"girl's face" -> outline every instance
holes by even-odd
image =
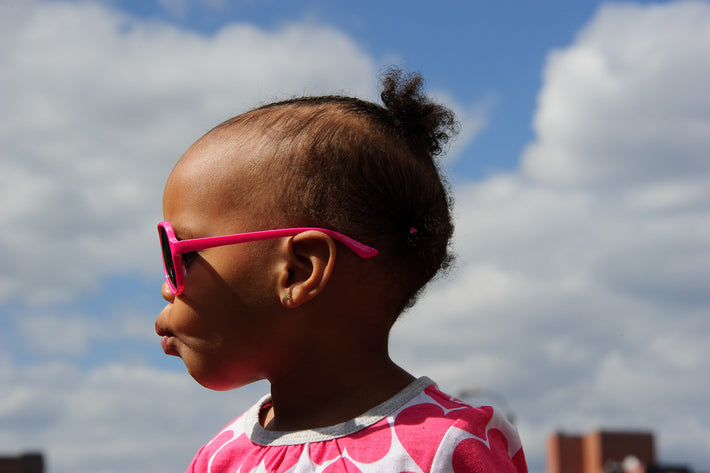
[[[194,379],[207,388],[218,390],[235,388],[266,377],[271,360],[284,348],[274,335],[275,320],[281,306],[281,296],[278,284],[279,239],[206,249],[197,253],[184,255],[185,289],[183,294],[175,297],[164,282],[161,293],[168,302],[156,320],[156,331],[162,338],[161,343],[166,354],[180,356]],[[170,175],[165,189],[163,205],[164,218],[172,224],[178,239],[184,239],[223,235],[264,229],[256,210],[264,204],[247,197],[251,193],[238,193],[234,189],[251,189],[246,173],[233,172],[210,156],[221,155],[210,142],[203,139],[188,150]]]

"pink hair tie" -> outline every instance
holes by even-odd
[[[418,232],[418,230],[416,228],[412,227],[409,229],[409,233],[412,235],[416,235]]]

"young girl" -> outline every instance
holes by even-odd
[[[260,379],[270,380],[271,393],[226,427],[196,455],[187,472],[526,472],[526,465],[518,434],[505,418],[488,407],[473,408],[439,391],[431,379],[414,377],[389,359],[388,334],[399,314],[412,303],[423,286],[451,261],[448,248],[453,229],[449,198],[434,160],[456,128],[453,113],[422,95],[422,77],[392,70],[383,78],[382,106],[354,98],[335,96],[301,98],[264,106],[228,120],[203,136],[182,156],[167,180],[163,205],[165,221],[158,226],[167,277],[161,292],[168,303],[155,322],[165,354],[180,356],[195,381],[212,390],[234,389]]]

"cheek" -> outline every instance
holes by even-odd
[[[235,323],[235,316],[216,311],[214,307],[192,307],[190,299],[181,297],[171,306],[170,319],[170,328],[177,339],[176,345],[177,353],[184,363],[189,373],[197,382],[206,387],[217,390],[226,389],[226,385],[232,385],[233,374],[244,357],[244,352],[252,349],[241,338],[249,331]]]
[[[273,309],[267,302],[269,291],[264,289],[267,285],[262,273],[253,274],[254,268],[237,259],[219,258],[219,266],[206,258],[198,258],[193,261],[187,272],[185,292],[176,298],[171,311],[173,328],[179,333],[187,348],[206,357],[223,357],[236,356],[238,352],[253,350],[256,345],[263,344],[263,340],[268,338]],[[276,304],[281,302],[274,297]]]
[[[206,257],[195,258],[187,269],[185,279],[185,292],[177,298],[188,307],[197,319],[195,322],[204,332],[226,330],[229,325],[237,324],[238,316],[248,310],[244,300],[254,288],[247,286],[251,279],[241,272],[235,270],[238,266],[223,258],[214,258],[215,254],[211,254]]]
[[[206,352],[196,351],[186,348],[181,356],[189,373],[197,383],[208,389],[220,391],[237,388],[254,381],[258,379],[255,374],[258,370],[253,369],[246,363],[238,363],[233,353],[220,353],[217,349]]]
[[[263,371],[260,366],[264,358],[263,326],[258,321],[241,318],[236,314],[229,314],[210,312],[204,312],[182,320],[178,353],[193,379],[206,388],[219,391],[234,389],[261,379],[260,375]]]
[[[253,244],[235,245],[231,247],[215,248],[221,252],[210,255],[212,283],[219,287],[241,304],[257,311],[264,309],[266,303],[272,299],[279,301],[278,297],[275,293],[276,274],[272,255],[268,252],[269,242],[260,242]]]
[[[228,276],[229,266],[219,257],[219,253],[213,252],[194,258],[185,269],[185,295],[189,297],[191,301],[198,303],[208,299],[214,297],[231,292],[229,285],[225,276]]]

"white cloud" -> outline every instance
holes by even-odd
[[[710,119],[707,114],[710,98],[701,92],[710,71],[710,63],[701,59],[706,56],[709,37],[707,4],[702,2],[684,2],[677,5],[642,6],[633,4],[606,6],[578,36],[574,46],[551,54],[545,73],[545,87],[539,97],[540,105],[534,121],[538,139],[525,153],[523,167],[526,173],[542,181],[569,184],[591,184],[616,187],[630,183],[638,185],[661,178],[686,178],[702,173],[706,179],[707,150],[710,146]]]
[[[50,356],[71,357],[79,358],[90,354],[92,349],[101,344],[119,341],[125,345],[132,342],[157,344],[150,317],[146,317],[147,307],[141,312],[125,310],[110,314],[74,314],[54,313],[43,311],[23,313],[15,318],[15,327],[24,344],[23,348],[31,352]]]
[[[7,388],[0,406],[0,417],[5,425],[11,425],[13,429],[0,428],[0,441],[4,453],[21,452],[33,447],[41,449],[52,473],[66,473],[80,471],[104,472],[135,471],[167,472],[184,471],[196,451],[229,420],[237,416],[269,388],[263,384],[256,384],[236,392],[216,393],[201,388],[184,373],[153,369],[145,366],[114,363],[85,371],[61,362],[49,362],[31,367],[17,368],[5,367],[0,373],[0,380]]]

